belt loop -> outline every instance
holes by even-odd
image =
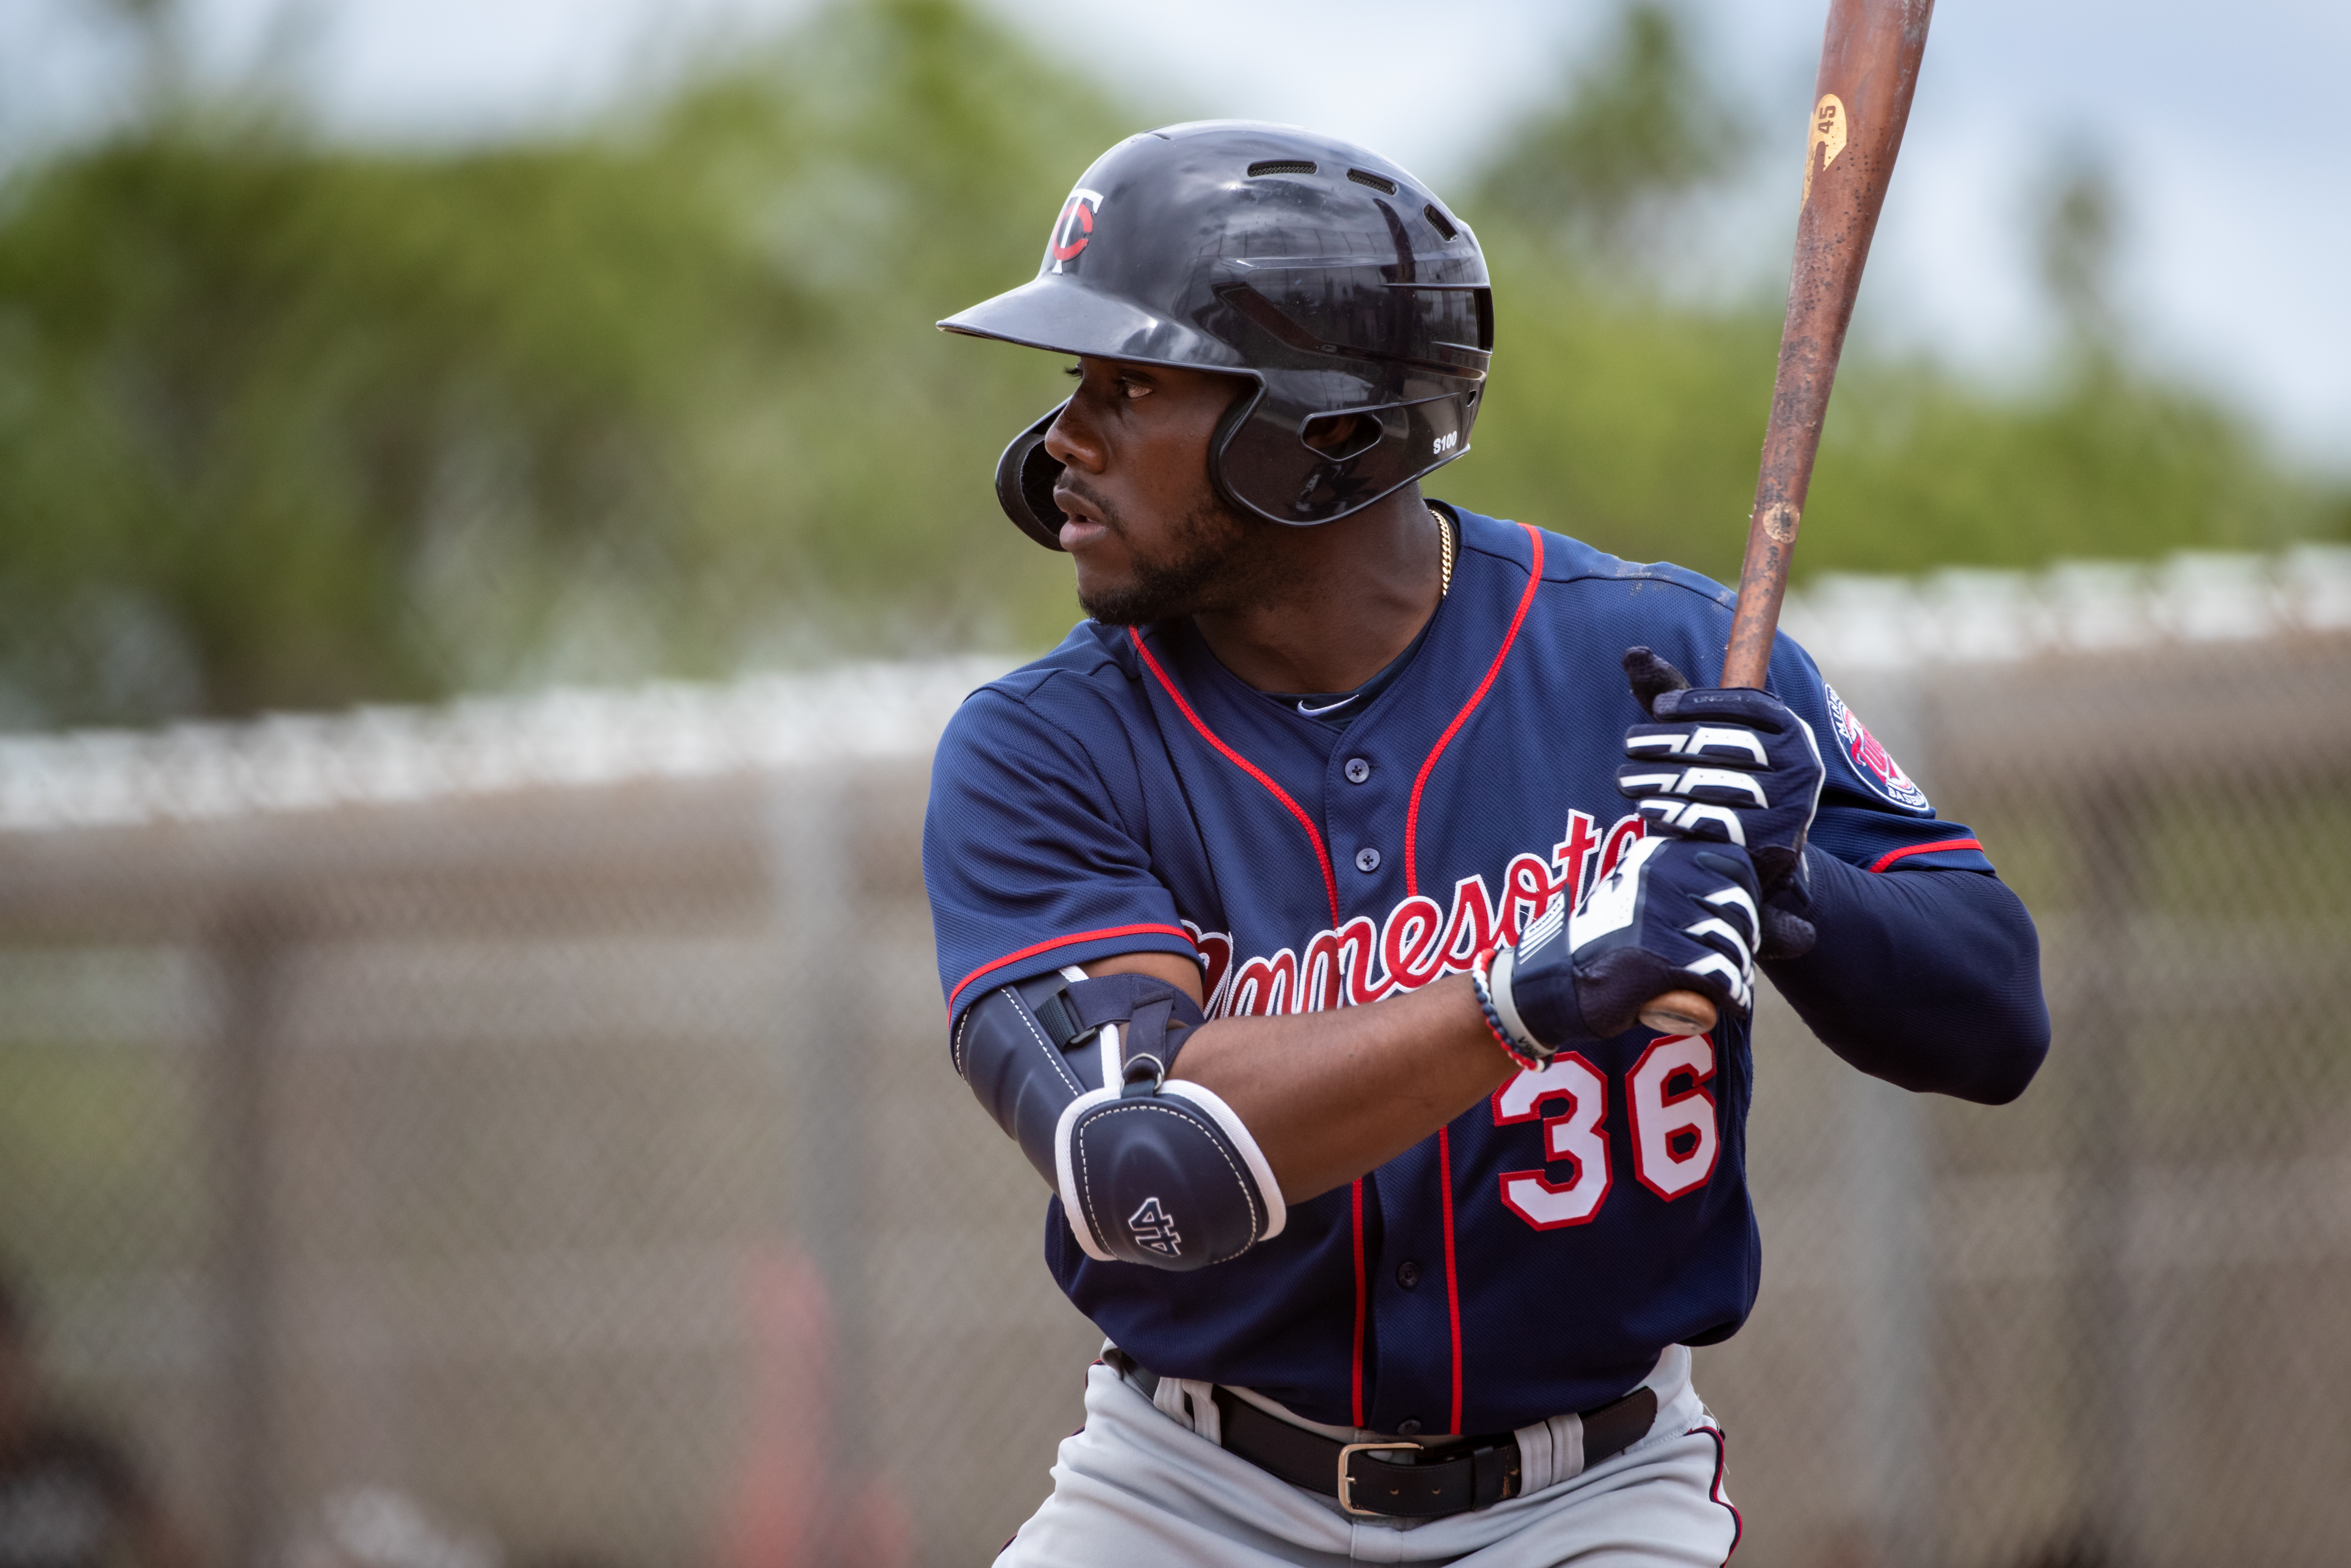
[[[1212,1385],[1199,1380],[1168,1377],[1160,1377],[1152,1401],[1161,1411],[1210,1442],[1222,1446],[1221,1416],[1212,1394]]]
[[[1568,1413],[1549,1418],[1545,1424],[1552,1431],[1555,1485],[1580,1477],[1585,1468],[1584,1425],[1581,1414]]]
[[[1513,1435],[1519,1446],[1521,1469],[1520,1483],[1521,1496],[1543,1490],[1556,1479],[1553,1462],[1553,1433],[1550,1423],[1547,1419],[1516,1429]]]
[[[1576,1478],[1583,1469],[1583,1425],[1581,1416],[1572,1413],[1553,1416],[1517,1429],[1514,1435],[1520,1452],[1520,1473],[1518,1496],[1529,1495]]]
[[[1545,1462],[1541,1468],[1527,1462],[1522,1481],[1522,1495],[1576,1479],[1585,1468],[1583,1423],[1581,1415],[1569,1413],[1550,1417],[1519,1433],[1523,1456],[1527,1449],[1529,1434],[1541,1434],[1535,1445],[1542,1450]]]

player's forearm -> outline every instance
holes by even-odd
[[[1246,1122],[1280,1186],[1285,1202],[1297,1203],[1350,1182],[1416,1145],[1489,1094],[1515,1069],[1485,1027],[1469,978],[1458,975],[1404,996],[1363,1007],[1280,1017],[1221,1019],[1202,1027],[1184,1046],[1176,1074],[1214,1091]]]
[[[1811,853],[1812,919],[1820,933],[1816,946],[1803,958],[1767,962],[1763,967],[1776,987],[1826,1046],[1861,1071],[1914,1091],[1940,1092],[1983,1103],[2004,1103],[2021,1094],[2041,1065],[2049,1043],[2049,1020],[2041,990],[2037,934],[2021,901],[1995,877],[1970,871],[1917,870],[1872,874],[1813,850]]]

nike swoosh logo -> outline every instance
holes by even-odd
[[[1353,693],[1335,702],[1318,707],[1311,707],[1302,702],[1296,704],[1297,710],[1301,715],[1311,717],[1318,717],[1336,711],[1355,700]]]

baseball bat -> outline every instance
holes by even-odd
[[[1931,18],[1934,0],[1831,0],[1807,140],[1799,221],[1778,368],[1721,683],[1725,686],[1764,686],[1790,566],[1832,387],[1870,246],[1901,143]],[[1675,1033],[1704,1033],[1717,1023],[1715,1004],[1699,993],[1679,989],[1654,998],[1640,1013],[1646,1027]]]

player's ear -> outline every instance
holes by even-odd
[[[1384,431],[1376,419],[1363,413],[1349,413],[1316,416],[1306,423],[1301,436],[1304,443],[1335,462],[1358,455],[1378,442]]]

